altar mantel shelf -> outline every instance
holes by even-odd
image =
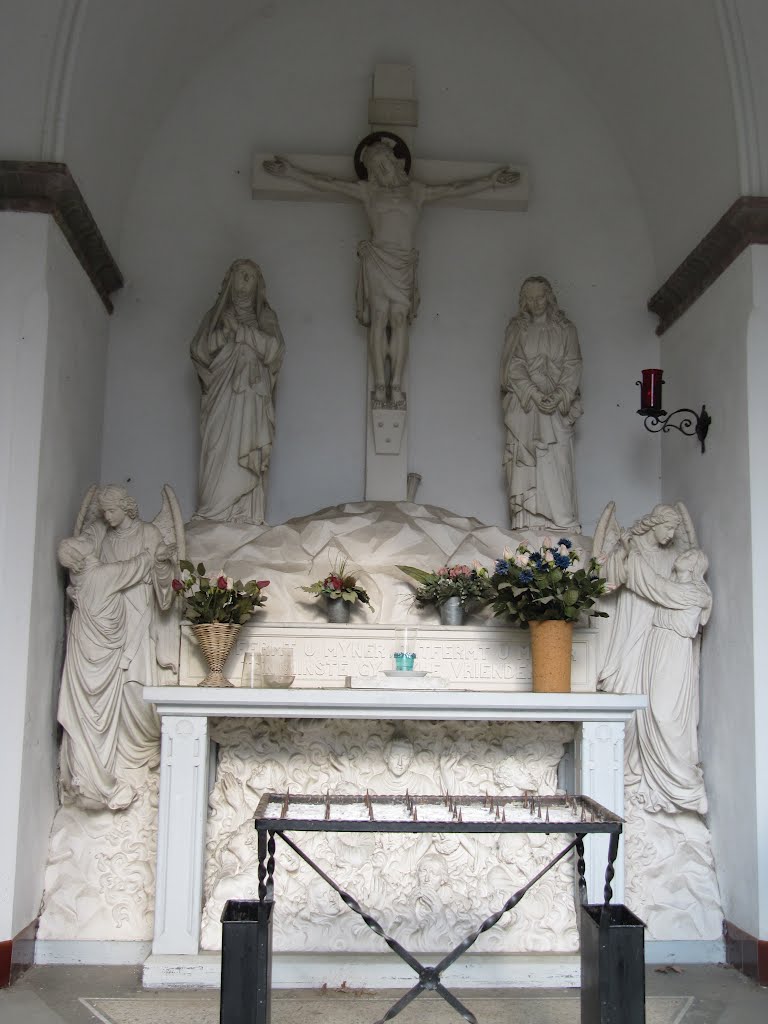
[[[155,705],[162,720],[162,734],[155,922],[153,956],[173,954],[183,960],[199,953],[203,866],[209,774],[208,718],[233,717],[517,722],[523,721],[577,722],[571,791],[589,796],[621,817],[624,807],[624,779],[623,756],[625,724],[634,712],[648,704],[643,695],[590,693],[542,694],[511,692],[432,691],[322,690],[311,689],[284,691],[233,689],[224,691],[197,687],[145,687],[144,698]],[[587,851],[587,880],[589,893],[602,893],[605,837],[591,837]],[[623,899],[623,856],[620,852],[614,887],[617,902]]]

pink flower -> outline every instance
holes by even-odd
[[[223,590],[227,590],[227,579],[222,575],[217,578],[217,585],[218,589]]]
[[[174,578],[172,581],[172,587],[175,592],[180,592],[184,590],[184,586],[182,582],[178,579]]]
[[[259,581],[257,582],[257,586],[261,589],[265,588],[269,585],[270,581],[269,580],[265,580],[263,581]]]
[[[441,567],[436,570],[436,576],[446,576],[450,573],[447,567]]]

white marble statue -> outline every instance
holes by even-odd
[[[276,382],[284,356],[284,343],[277,316],[267,301],[261,269],[251,260],[241,259],[232,263],[225,276],[216,302],[205,314],[191,344],[191,356],[201,387],[201,446],[196,519],[262,524],[265,520],[267,478],[275,429],[274,399]]]
[[[609,582],[620,589],[612,624],[612,632],[598,682],[601,690],[647,694],[649,709],[639,712],[628,729],[625,743],[626,781],[649,812],[684,810],[705,813],[707,806],[703,777],[699,764],[697,732],[699,712],[699,631],[710,616],[712,595],[703,578],[708,562],[696,545],[695,531],[683,503],[676,506],[658,505],[624,533],[619,533],[612,504],[604,512],[595,535],[595,554],[606,550],[606,541],[615,540],[608,551],[605,569]]]
[[[68,592],[75,607],[69,625],[58,717],[64,731],[61,753],[61,779],[63,796],[89,809],[104,807],[123,809],[137,796],[123,771],[157,763],[159,755],[159,722],[153,709],[141,698],[141,687],[175,680],[178,667],[178,617],[172,605],[172,580],[175,574],[180,545],[183,553],[183,528],[178,506],[170,486],[163,489],[163,508],[153,524],[144,522],[138,516],[138,505],[122,486],[91,487],[82,506],[74,537],[62,542],[58,557],[71,574]]]
[[[264,168],[273,175],[289,177],[314,189],[341,193],[362,203],[369,221],[370,237],[358,244],[359,272],[357,292],[357,320],[368,329],[369,360],[374,382],[373,401],[378,405],[403,406],[403,383],[409,343],[408,328],[418,311],[419,299],[417,272],[419,253],[416,247],[416,232],[423,204],[446,198],[471,195],[487,189],[512,185],[518,182],[520,173],[503,166],[486,176],[442,184],[427,184],[410,178],[400,152],[408,152],[403,142],[394,144],[375,133],[370,142],[364,146],[360,157],[362,176],[358,181],[337,178],[298,167],[285,157],[278,156],[264,162]]]
[[[559,307],[551,285],[544,277],[532,276],[524,281],[520,290],[518,312],[508,324],[501,362],[502,402],[506,435],[503,461],[506,477],[512,528],[549,527],[564,531],[579,532],[574,470],[573,441],[574,423],[583,412],[579,390],[582,362],[576,329]]]
[[[109,563],[99,562],[92,539],[83,536],[62,541],[58,548],[59,561],[71,574],[68,594],[74,605],[70,626],[59,700],[58,719],[63,728],[61,751],[61,781],[64,791],[74,795],[81,805],[95,808],[106,806],[112,809],[123,809],[133,801],[135,794],[128,783],[117,776],[117,759],[119,736],[122,728],[123,668],[121,663],[127,638],[127,620],[125,591],[146,577],[153,562],[146,549],[135,557]]]

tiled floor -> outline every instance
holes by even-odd
[[[81,997],[117,997],[141,994],[139,967],[38,967],[31,970],[11,988],[0,992],[0,1024],[94,1024],[95,1018],[81,1001]],[[647,968],[647,991],[649,995],[668,996],[692,996],[693,1001],[680,1024],[768,1024],[768,988],[761,988],[733,970],[723,966],[692,966],[662,973],[654,967]],[[357,1024],[364,1019],[362,1000],[350,993],[347,1013],[338,1011],[339,1001],[334,999],[334,1024]],[[498,996],[503,999],[548,997],[575,993],[546,990],[506,990]],[[313,999],[322,1000],[324,996],[305,991],[299,995],[309,1010]],[[445,1024],[457,1024],[462,1020],[446,1007]],[[210,1006],[211,992],[200,994],[201,1005]],[[163,1024],[163,1015],[157,1015],[154,1024]],[[464,993],[468,1003],[472,998],[472,991]],[[188,1024],[198,1024],[191,1016]],[[308,1012],[307,1018],[318,1016]]]

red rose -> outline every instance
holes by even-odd
[[[341,590],[343,587],[343,582],[341,578],[335,575],[331,575],[328,579],[328,584],[331,589],[337,590]]]
[[[267,587],[271,581],[267,580],[263,580],[265,581],[258,581],[256,585],[260,588],[258,589],[263,589]]]
[[[182,582],[178,579],[173,578],[171,586],[172,585],[173,591],[180,592],[184,590],[184,586]]]
[[[220,576],[217,581],[217,587],[221,590],[227,590],[227,582],[226,577]]]

